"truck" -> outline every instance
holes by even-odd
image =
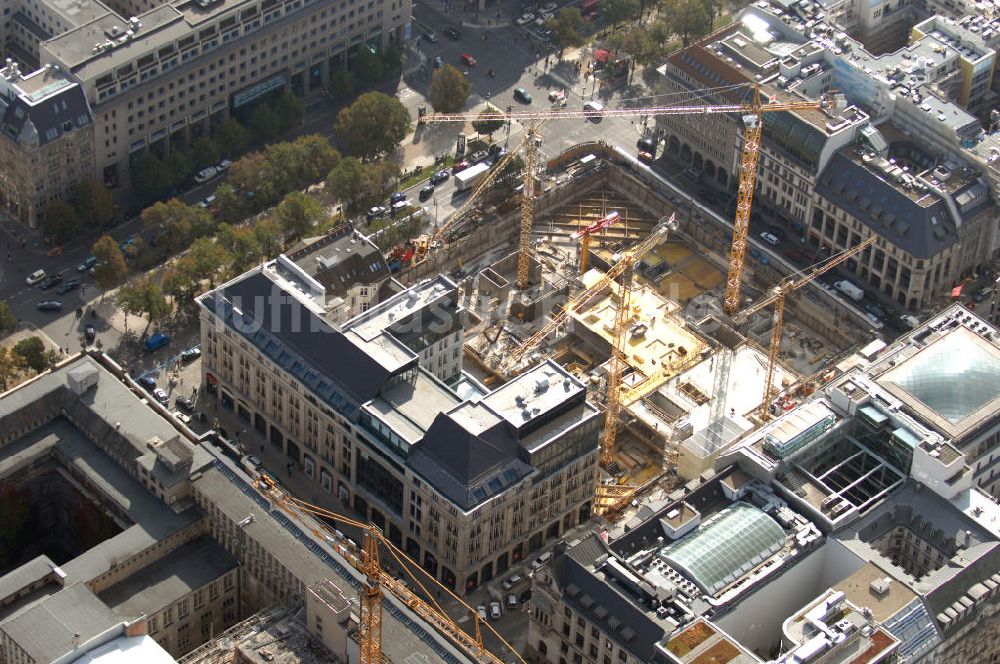
[[[488,171],[490,167],[487,163],[481,162],[462,171],[454,176],[456,191],[466,191],[480,182]]]
[[[860,302],[864,297],[865,291],[848,280],[840,280],[834,283],[834,288],[842,294],[845,295],[855,302]]]

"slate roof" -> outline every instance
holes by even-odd
[[[563,591],[563,599],[577,611],[584,614],[612,638],[644,662],[653,661],[657,643],[665,637],[665,630],[658,624],[641,608],[617,591],[614,585],[598,577],[592,569],[595,562],[606,550],[597,535],[592,533],[579,544],[554,557],[551,563],[552,572]]]
[[[874,232],[917,259],[928,259],[957,243],[958,237],[946,205],[940,198],[928,206],[920,205],[893,185],[842,153],[833,156],[817,183],[816,192],[852,216],[860,220]]]
[[[533,471],[532,467],[520,459],[518,442],[508,422],[501,421],[477,435],[470,432],[447,414],[439,413],[420,442],[414,447],[406,463],[462,509],[467,511],[522,479]]]
[[[355,231],[351,225],[347,224],[333,230],[327,235],[288,254],[288,257],[326,288],[328,296],[344,297],[350,287],[357,285],[380,284],[391,276],[382,252],[371,242]]]
[[[277,363],[296,376],[325,401],[343,411],[353,409],[375,397],[390,375],[388,371],[323,318],[310,310],[259,271],[229,284],[221,289],[222,295],[242,312],[242,319],[234,323],[234,314],[216,300],[216,293],[211,293],[203,299],[203,304],[211,309],[217,307],[216,313]]]
[[[56,140],[65,133],[85,127],[91,123],[91,113],[82,89],[80,85],[62,78],[55,78],[33,93],[23,92],[12,99],[0,99],[0,131],[17,142],[37,142],[41,147]],[[43,73],[35,76],[48,76]]]

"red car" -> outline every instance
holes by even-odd
[[[452,175],[456,174],[469,167],[470,165],[468,162],[463,160],[455,163],[452,168]]]
[[[475,67],[477,63],[476,59],[472,56],[468,54],[461,54],[461,61],[466,65],[470,67]]]

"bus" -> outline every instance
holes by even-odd
[[[487,163],[482,162],[465,169],[454,176],[456,191],[464,191],[469,189],[479,183],[488,171],[490,167]]]

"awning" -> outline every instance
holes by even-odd
[[[602,63],[606,62],[611,58],[611,54],[608,50],[602,49],[598,49],[593,52],[593,58],[598,62]]]
[[[218,384],[218,380],[217,379],[213,374],[206,372],[206,380],[207,384],[211,385]]]

